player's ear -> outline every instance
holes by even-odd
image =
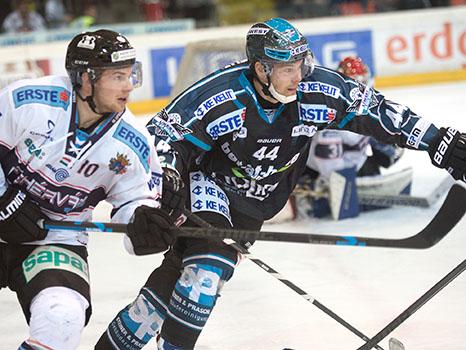
[[[254,65],[254,68],[257,76],[262,82],[267,81],[267,78],[263,64],[258,61],[256,61]]]
[[[89,90],[91,89],[91,82],[89,74],[90,73],[84,72],[82,73],[81,74],[81,83],[82,89]]]

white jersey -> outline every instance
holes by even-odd
[[[143,205],[158,207],[162,183],[161,179],[162,173],[156,154],[152,137],[144,128],[137,127],[134,115],[127,109],[121,113],[112,113],[89,134],[78,128],[78,115],[71,84],[67,77],[49,76],[36,79],[22,80],[12,84],[0,91],[0,195],[9,186],[17,186],[27,193],[40,206],[42,211],[52,220],[82,221],[91,221],[93,208],[102,200],[106,200],[114,207],[112,222],[129,223],[136,207]],[[86,245],[88,238],[85,231],[51,230],[45,240],[28,243],[33,244],[57,243],[75,245]]]
[[[343,130],[338,130],[328,129],[319,132],[313,137],[307,162],[307,166],[316,171],[325,179],[329,179],[331,173],[342,169],[354,167],[358,170],[363,166],[367,158],[368,145],[370,137]]]

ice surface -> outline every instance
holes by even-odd
[[[256,243],[250,251],[368,336],[374,335],[466,257],[466,218],[434,248],[426,250],[406,250],[277,243]],[[214,312],[199,340],[197,350],[251,350],[292,348],[297,349],[354,349],[362,345],[363,341],[318,309],[249,261],[244,261],[237,270],[234,277],[225,287]],[[117,311],[132,300],[150,273],[162,261],[159,255],[140,257],[131,256],[124,251],[121,235],[96,233],[91,236],[89,247],[93,306],[93,316],[83,335],[79,350],[91,349]],[[441,349],[456,350],[465,349],[466,335],[466,275],[461,275],[391,334],[404,342],[407,349],[437,350]],[[312,220],[269,226],[266,230],[289,231],[385,237],[404,237],[421,229],[432,217],[440,202],[434,208],[428,209],[402,207],[364,214],[357,218],[338,222],[327,220]],[[456,83],[383,90],[389,99],[409,105],[419,115],[436,122],[437,126],[451,126],[466,131],[466,83]],[[5,288],[0,293],[1,316],[0,321],[0,349],[15,349],[29,334],[15,295]],[[433,168],[426,153],[407,151],[397,167],[414,166],[414,195],[427,195],[447,173]],[[108,220],[108,206],[99,206],[96,220]],[[388,349],[388,337],[380,344]],[[154,350],[155,343],[146,347]]]

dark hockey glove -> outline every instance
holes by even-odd
[[[161,205],[162,209],[166,211],[174,221],[178,218],[183,212],[187,196],[185,185],[178,172],[175,170],[168,168],[163,168],[163,183]]]
[[[173,226],[173,219],[164,211],[158,208],[154,208],[143,205],[139,207],[135,210],[133,223],[128,224],[128,230],[127,234],[131,241],[136,255],[144,255],[158,253],[166,250],[174,243],[176,236],[169,231]]]
[[[462,180],[466,182],[466,134],[458,131],[452,128],[440,128],[437,139],[429,146],[429,154],[433,164],[438,167],[447,169],[455,180]]]
[[[27,194],[18,189],[10,186],[0,199],[0,238],[6,242],[11,243],[19,243],[30,242],[43,239],[47,236],[47,231],[38,226],[38,221],[47,218],[40,210],[39,206],[30,200]]]

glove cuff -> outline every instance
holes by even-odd
[[[440,168],[446,168],[449,162],[450,155],[453,151],[454,147],[461,135],[459,131],[453,128],[449,127],[450,128],[440,128],[437,138],[430,146],[428,151],[433,165]]]
[[[23,205],[27,198],[27,194],[20,190],[13,187],[9,187],[5,193],[0,198],[0,203],[2,208],[3,208],[0,212],[0,221],[7,221],[15,217],[18,212],[18,209]],[[3,205],[4,202],[7,205]]]

